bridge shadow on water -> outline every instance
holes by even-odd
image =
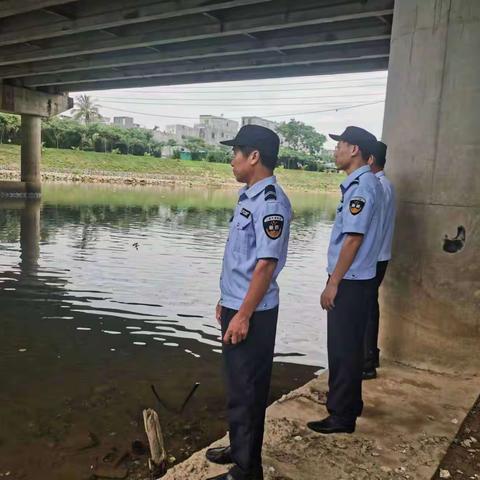
[[[180,461],[224,434],[227,428],[225,419],[219,335],[212,313],[216,294],[216,276],[206,271],[220,259],[231,207],[200,205],[197,198],[189,207],[172,200],[140,205],[116,205],[104,203],[57,202],[53,188],[43,201],[2,201],[0,208],[0,302],[1,310],[0,379],[0,471],[11,471],[14,478],[59,479],[89,478],[94,462],[113,462],[129,451],[135,438],[144,441],[142,408],[153,407],[159,412],[168,452]],[[286,347],[278,351],[272,380],[271,401],[311,379],[319,364],[314,361],[301,361],[309,355]],[[131,472],[145,473],[145,456],[133,457],[126,460]],[[182,414],[177,410],[196,381],[201,383]],[[175,268],[170,248],[189,260]],[[153,384],[162,402],[152,393]],[[308,222],[308,213],[298,221]]]

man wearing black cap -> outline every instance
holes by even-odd
[[[395,216],[395,192],[392,184],[385,174],[384,169],[386,162],[386,157],[387,145],[379,140],[368,162],[372,171],[379,180],[383,189],[384,197],[384,220],[382,232],[382,241],[376,271],[375,283],[370,306],[365,338],[365,354],[363,379],[367,380],[376,378],[377,374],[376,370],[379,366],[379,357],[378,340],[380,309],[379,308],[378,298],[379,288],[384,278],[391,255],[392,242],[394,230]]]
[[[321,297],[321,307],[327,311],[328,325],[327,341],[328,345],[329,377],[329,391],[327,403],[328,417],[322,420],[310,422],[307,427],[321,433],[354,433],[357,417],[361,415],[363,407],[361,386],[362,382],[365,331],[368,317],[368,308],[376,272],[376,266],[380,249],[383,212],[382,187],[367,163],[377,143],[375,136],[360,127],[349,126],[341,135],[329,135],[338,142],[335,151],[335,158],[337,167],[349,174],[340,186],[342,198],[338,207],[328,250],[328,268],[329,279]]]
[[[218,480],[263,480],[261,453],[262,449],[265,415],[270,384],[279,302],[279,290],[276,280],[286,261],[291,217],[291,208],[289,200],[277,183],[273,171],[277,162],[280,138],[273,131],[257,125],[246,125],[240,129],[235,139],[220,143],[233,147],[233,158],[231,163],[236,180],[247,185],[240,190],[239,200],[230,223],[229,235],[226,245],[220,282],[221,296],[216,309],[216,317],[221,326],[223,341],[223,356],[227,385],[230,446],[210,449],[206,453],[206,458],[216,464],[235,464],[228,472],[214,478]]]

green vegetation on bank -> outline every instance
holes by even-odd
[[[103,153],[73,150],[67,150],[52,148],[44,148],[42,156],[42,172],[72,173],[79,175],[129,175],[135,177],[149,176],[166,177],[187,183],[219,185],[224,184],[233,185],[234,179],[229,164],[172,159],[166,159],[147,156],[119,155],[112,153]],[[288,170],[281,167],[275,171],[280,181],[286,188],[313,191],[338,191],[338,186],[344,178],[342,174],[335,173],[313,172],[302,170]],[[0,169],[7,170],[20,170],[20,147],[16,145],[0,145]]]
[[[112,153],[120,155],[133,155],[139,157],[170,157],[229,164],[231,155],[231,149],[222,145],[209,145],[202,138],[184,136],[180,139],[170,138],[166,141],[157,141],[156,136],[157,126],[153,130],[139,127],[131,128],[122,128],[116,125],[102,123],[97,107],[88,96],[82,95],[77,100],[77,106],[71,119],[53,117],[42,121],[42,139],[43,147],[91,152]],[[331,153],[324,149],[326,137],[307,124],[292,119],[278,125],[278,131],[285,141],[284,145],[280,148],[278,165],[287,169],[317,171],[331,171],[333,159]],[[20,144],[22,134],[20,116],[0,113],[0,144]],[[168,138],[168,133],[159,138]]]

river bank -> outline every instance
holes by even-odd
[[[167,185],[224,187],[238,188],[238,184],[233,177],[230,165],[217,163],[149,157],[56,149],[44,149],[42,153],[42,181],[49,181],[142,185]],[[279,167],[276,172],[280,184],[290,190],[320,192],[338,192],[338,186],[345,176],[337,173],[312,172],[300,170],[287,170]],[[20,170],[20,147],[16,145],[0,145],[0,180],[19,180]]]
[[[268,409],[264,450],[264,468],[266,480],[342,480],[403,479],[428,480],[434,478],[479,478],[476,473],[467,476],[466,466],[463,474],[453,471],[440,473],[438,467],[447,450],[455,439],[459,427],[471,409],[480,389],[480,378],[476,376],[460,376],[444,375],[416,369],[393,363],[386,363],[380,370],[379,379],[364,383],[365,408],[354,435],[322,435],[309,431],[305,426],[307,421],[322,418],[327,415],[323,400],[327,389],[327,374],[322,375],[277,401]],[[205,459],[205,450],[201,450],[185,461],[169,470],[163,480],[200,480],[225,471],[224,467],[209,464]],[[472,452],[478,448],[478,431],[469,430],[469,447]],[[228,440],[224,437],[213,445],[225,445]]]

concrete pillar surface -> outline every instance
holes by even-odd
[[[380,346],[387,357],[409,364],[434,370],[480,372],[480,0],[396,0],[395,5],[383,137],[388,146],[387,174],[397,188],[398,210],[392,260],[382,291],[383,310]],[[459,225],[465,228],[465,242],[462,233],[455,239]],[[444,243],[446,235],[454,241]]]
[[[34,194],[40,193],[41,189],[41,176],[40,172],[41,154],[41,117],[30,115],[22,115],[21,119],[22,131],[21,160],[21,181],[26,183],[27,193]]]

